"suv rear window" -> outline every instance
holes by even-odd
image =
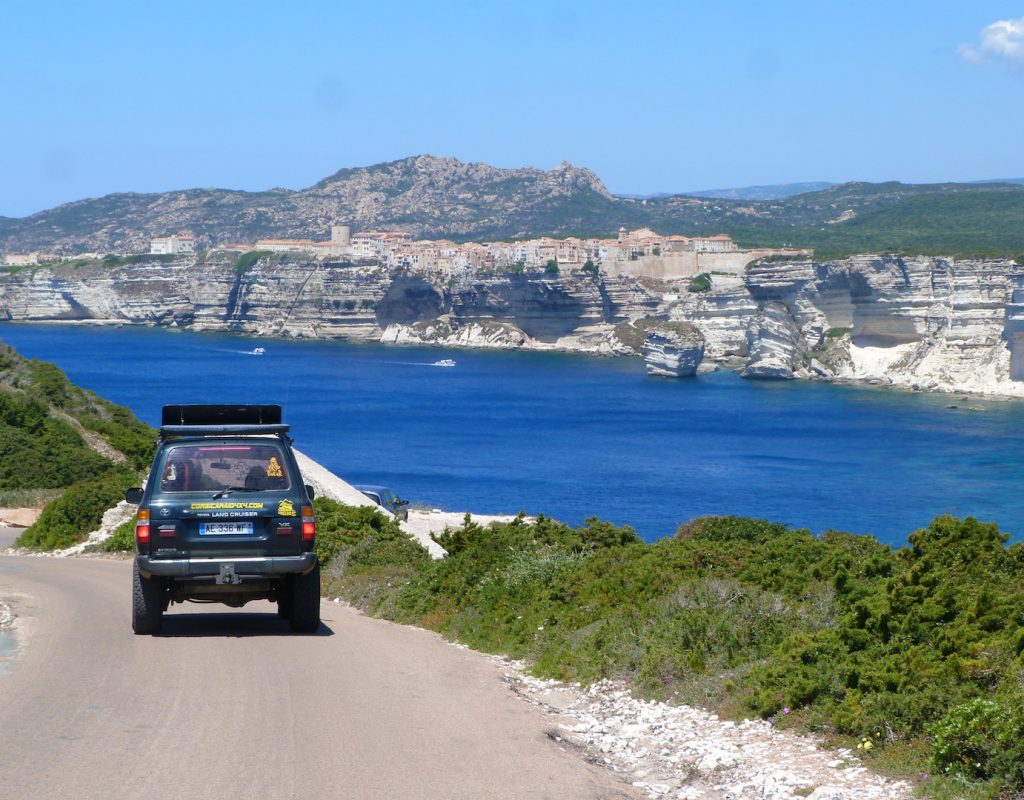
[[[274,443],[207,444],[172,445],[166,449],[160,484],[160,492],[217,491],[231,487],[243,487],[250,490],[285,490],[291,488],[281,447]]]

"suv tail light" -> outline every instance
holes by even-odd
[[[136,534],[136,539],[139,544],[150,542],[150,513],[149,509],[139,509],[137,513]]]
[[[303,506],[301,510],[302,516],[302,540],[312,540],[315,538],[316,530],[314,511],[312,506]]]

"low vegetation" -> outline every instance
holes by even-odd
[[[239,255],[234,264],[234,271],[236,275],[242,275],[258,262],[261,259],[269,257],[274,254],[270,251],[253,250]]]
[[[104,552],[134,552],[135,548],[135,543],[136,517],[134,516],[119,526],[110,537],[99,545],[99,549]]]
[[[32,548],[46,551],[68,547],[82,540],[85,535],[99,527],[104,513],[124,498],[125,490],[137,481],[137,473],[133,470],[114,467],[97,476],[81,480],[73,484],[44,508],[38,520],[23,532],[16,542],[17,546]]]
[[[619,323],[614,330],[616,338],[624,345],[639,353],[643,351],[648,331],[661,331],[694,338],[698,340],[703,338],[697,328],[690,323],[680,321],[651,318],[643,318],[636,320]]]
[[[18,546],[48,550],[72,545],[98,526],[104,512],[122,497],[124,489],[138,480],[138,471],[148,467],[155,443],[155,432],[133,416],[130,412],[72,384],[58,368],[51,364],[22,358],[11,348],[0,343],[0,488],[8,505],[46,505],[39,519],[18,538]]]
[[[112,254],[103,256],[99,263],[103,266],[107,267],[122,266],[128,266],[141,263],[148,261],[160,261],[167,262],[174,261],[182,257],[171,253],[140,253],[133,255],[116,255]],[[76,259],[72,266],[83,266],[82,259]]]
[[[709,291],[712,287],[712,278],[710,274],[705,272],[694,276],[689,282],[687,289],[689,293],[699,293]]]
[[[476,648],[529,660],[538,674],[583,683],[609,677],[628,679],[644,697],[706,705],[730,716],[760,715],[782,726],[820,731],[850,746],[869,741],[863,757],[881,766],[931,776],[925,785],[935,797],[951,791],[965,797],[1015,796],[1024,789],[1024,544],[1007,546],[1008,537],[993,524],[942,516],[910,536],[909,545],[897,552],[870,537],[831,531],[817,538],[804,530],[747,518],[702,518],[682,526],[675,538],[644,544],[631,529],[592,519],[576,529],[541,516],[533,525],[522,518],[484,528],[469,521],[437,538],[450,556],[436,562],[371,510],[332,511],[337,531],[324,546],[326,588],[376,615],[433,629]]]

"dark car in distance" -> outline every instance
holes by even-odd
[[[408,509],[409,501],[400,499],[396,492],[389,487],[374,485],[356,485],[357,489],[380,506],[390,512],[400,521],[406,521],[408,517]]]
[[[287,619],[293,632],[311,633],[319,628],[320,572],[315,549],[316,526],[312,503],[313,489],[304,484],[291,447],[289,426],[281,423],[281,407],[274,405],[165,405],[157,449],[145,488],[128,489],[125,499],[138,505],[133,583],[132,624],[135,634],[157,634],[162,628],[162,616],[172,602],[219,603],[238,608],[253,600],[265,599],[277,603],[279,616]]]

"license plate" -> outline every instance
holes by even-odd
[[[199,530],[200,535],[252,535],[253,531],[253,526],[252,522],[215,522],[211,523],[200,523]]]

